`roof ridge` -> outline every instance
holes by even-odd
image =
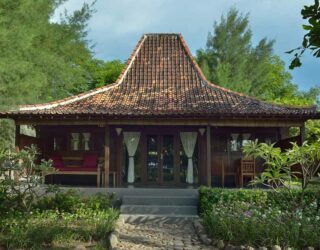
[[[250,96],[246,94],[242,93],[229,89],[223,87],[218,85],[211,82],[206,78],[197,62],[195,60],[193,56],[182,35],[180,34],[179,33],[179,38],[182,44],[183,49],[185,50],[188,56],[191,60],[191,62],[199,76],[207,85],[208,87],[212,87],[217,88],[223,91],[224,91],[250,99],[256,101],[270,105],[284,107],[294,109],[300,108],[303,109],[308,109],[312,108],[316,109],[318,105],[297,105],[279,104],[273,103],[269,101],[267,101],[261,100],[255,97]]]

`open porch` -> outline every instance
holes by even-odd
[[[197,187],[201,185],[215,186],[238,187],[244,185],[256,174],[263,170],[263,163],[255,160],[253,173],[244,176],[241,161],[244,157],[241,147],[250,140],[257,140],[261,142],[274,143],[284,147],[288,141],[302,142],[304,129],[302,125],[300,137],[289,138],[288,128],[273,126],[266,126],[256,123],[251,126],[246,125],[240,126],[227,126],[167,124],[160,125],[136,124],[131,125],[115,124],[76,125],[66,124],[47,124],[36,125],[37,137],[29,137],[18,132],[16,144],[20,149],[31,144],[36,144],[40,150],[42,159],[52,159],[57,172],[46,177],[46,184],[59,184],[71,186],[120,187],[132,186],[137,187],[171,187],[180,188],[193,186]],[[20,131],[19,124],[16,131]]]

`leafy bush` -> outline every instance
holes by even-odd
[[[113,230],[115,221],[119,212],[111,207],[114,201],[114,195],[109,195],[99,194],[87,197],[83,197],[77,192],[73,190],[66,191],[58,191],[53,195],[46,196],[38,200],[33,206],[31,211],[26,213],[17,211],[8,213],[2,218],[0,218],[0,243],[11,249],[20,248],[48,248],[57,245],[70,245],[77,241],[91,241],[105,243],[108,234]]]
[[[3,199],[6,204],[0,207],[1,209],[19,210],[29,211],[35,200],[39,198],[38,186],[43,182],[43,174],[52,172],[51,162],[42,160],[39,165],[37,162],[37,158],[39,154],[35,145],[20,151],[4,150],[0,151],[0,200]],[[2,210],[3,213],[7,211]]]
[[[118,212],[112,209],[102,210],[94,210],[81,207],[73,213],[61,213],[58,211],[36,211],[31,214],[18,213],[6,218],[1,221],[0,236],[0,244],[6,245],[9,249],[24,248],[47,248],[57,245],[62,244],[66,247],[66,244],[71,244],[76,241],[101,241],[105,242],[109,233],[113,230],[115,220],[118,216]]]
[[[58,188],[54,186],[47,186],[43,193],[39,188],[43,178],[43,172],[52,172],[51,163],[43,161],[38,165],[36,159],[38,154],[35,146],[18,152],[6,150],[0,152],[0,246],[4,246],[10,249],[45,249],[53,247],[65,249],[73,248],[74,243],[79,241],[84,242],[93,241],[105,249],[107,236],[114,227],[114,223],[118,215],[118,211],[112,208],[115,203],[115,198],[113,194],[109,195],[101,194],[85,197],[73,190],[62,191]]]
[[[229,203],[237,201],[245,202],[249,202],[264,203],[267,201],[267,194],[265,191],[258,189],[254,190],[240,189],[230,189],[216,188],[214,189],[206,187],[202,187],[199,189],[200,203],[200,213],[204,213],[212,210],[213,205],[219,202]]]
[[[55,192],[54,195],[48,195],[40,199],[35,203],[34,208],[38,209],[42,211],[49,210],[56,210],[60,212],[66,212],[71,213],[77,211],[80,206],[84,206],[89,209],[96,210],[101,210],[108,209],[114,205],[115,201],[115,194],[105,194],[99,193],[86,197],[82,197],[80,193],[72,189],[69,189],[65,191],[59,191]]]
[[[300,196],[302,191],[298,189],[291,192],[285,189],[276,192],[272,190],[241,190],[212,189],[202,187],[200,190],[200,209],[204,222],[209,234],[216,239],[222,239],[233,244],[249,244],[255,246],[270,246],[277,244],[283,247],[291,246],[300,249],[307,246],[320,247],[320,193],[319,189],[311,189],[305,191],[304,207],[301,207]]]

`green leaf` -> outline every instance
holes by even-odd
[[[313,27],[309,25],[302,25],[303,27],[303,29],[307,30],[311,30]]]

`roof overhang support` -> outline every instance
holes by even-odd
[[[207,155],[206,160],[206,166],[207,186],[211,187],[211,130],[210,125],[207,125],[206,130],[206,151]]]
[[[300,125],[300,136],[301,144],[303,144],[305,140],[305,125],[304,123],[301,127]]]
[[[108,188],[109,186],[109,179],[110,161],[110,128],[109,126],[105,126],[105,136],[104,153],[104,187]]]

